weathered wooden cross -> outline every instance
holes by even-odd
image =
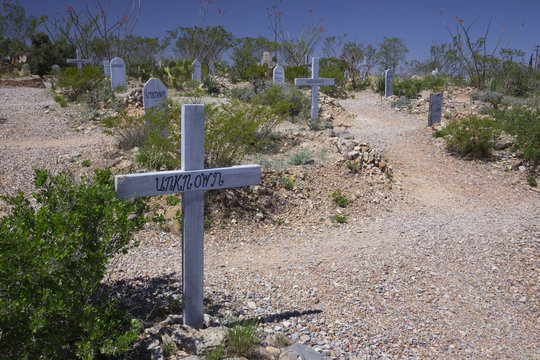
[[[334,78],[318,78],[319,68],[319,58],[312,58],[312,78],[295,78],[295,85],[300,86],[312,86],[311,116],[312,125],[315,125],[316,123],[318,112],[318,87],[324,85],[334,85]]]
[[[203,324],[203,249],[204,191],[208,190],[247,186],[259,184],[261,175],[261,169],[259,165],[244,165],[228,167],[204,169],[204,105],[182,105],[181,130],[181,170],[123,175],[117,175],[115,179],[116,193],[118,198],[126,198],[178,193],[183,193],[182,206],[182,258],[183,318],[184,324],[196,328],[201,328]]]
[[[79,49],[77,49],[76,52],[77,59],[66,59],[67,63],[76,63],[78,67],[79,70],[83,69],[82,68],[82,64],[88,64],[92,63],[92,60],[88,59],[82,59],[81,57],[81,53]]]

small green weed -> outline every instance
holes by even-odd
[[[345,194],[343,194],[341,190],[335,190],[331,195],[332,198],[337,205],[341,207],[346,207],[349,202],[349,201]]]
[[[81,164],[82,167],[90,167],[91,163],[91,160],[87,159],[86,159],[82,161]]]
[[[388,169],[385,173],[387,178],[391,181],[394,179],[394,174],[392,169]]]
[[[291,176],[283,175],[279,180],[282,185],[286,190],[293,190],[296,184],[296,179],[293,177],[289,177]]]
[[[170,195],[172,196],[167,196],[166,200],[166,204],[169,206],[175,206],[181,203],[181,198],[179,197],[174,196]]]
[[[302,165],[309,164],[314,162],[313,156],[313,152],[308,149],[304,149],[291,155],[289,159],[289,163],[295,165]]]
[[[205,360],[220,360],[224,359],[224,346],[225,345],[221,344],[209,350],[205,353]]]
[[[276,220],[274,220],[278,226],[286,225],[285,224],[285,220],[282,218],[278,218],[280,217],[276,218],[274,219]]]
[[[537,187],[538,185],[536,178],[533,176],[529,176],[531,175],[527,176],[527,183],[532,187]]]
[[[165,341],[162,346],[163,358],[166,359],[167,359],[174,354],[175,350],[175,346],[173,342],[171,341],[172,342]]]
[[[343,224],[347,222],[347,217],[343,215],[335,214],[330,217],[331,220],[339,224]]]
[[[258,324],[257,320],[247,320],[236,324],[226,330],[224,341],[225,345],[225,350],[228,355],[234,355],[237,357],[243,357],[250,358],[258,340],[257,335],[257,328]]]
[[[347,168],[353,173],[358,173],[360,168],[360,163],[356,161],[349,161],[347,164]]]

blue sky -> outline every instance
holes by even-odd
[[[495,44],[503,26],[508,28],[503,38],[505,43],[515,31],[519,30],[509,46],[526,51],[528,58],[536,45],[540,45],[540,0],[409,0],[372,0],[368,1],[348,0],[284,0],[279,4],[286,27],[293,36],[298,33],[302,21],[311,9],[311,18],[315,22],[322,18],[322,24],[327,30],[324,36],[348,34],[346,39],[375,44],[385,36],[403,38],[409,50],[408,60],[416,59],[423,60],[429,58],[429,48],[434,40],[450,41],[450,37],[444,26],[440,13],[443,9],[447,23],[453,29],[455,25],[455,15],[469,23],[481,14],[480,20],[473,28],[473,34],[477,37],[485,30],[489,16],[495,14],[487,46]],[[273,37],[265,8],[271,5],[272,0],[214,0],[215,4],[208,17],[210,23],[215,19],[219,8],[226,13],[217,18],[217,23],[240,38],[246,36],[255,37],[261,35],[269,38]],[[167,30],[182,26],[196,26],[200,5],[200,0],[144,0],[139,22],[134,32],[135,34],[153,37],[163,37]],[[86,1],[91,7],[95,0],[19,0],[19,4],[26,8],[27,13],[37,16],[45,14],[50,16],[57,12],[63,15],[69,5],[78,10],[82,9]],[[102,4],[111,4],[111,13],[123,14],[129,0],[100,0]],[[319,48],[314,55],[320,56],[321,52]]]

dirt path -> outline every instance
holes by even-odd
[[[538,240],[540,232],[540,196],[522,184],[514,185],[517,175],[498,170],[492,164],[462,160],[449,156],[431,135],[424,122],[395,112],[372,94],[357,94],[356,99],[341,102],[347,109],[357,115],[350,130],[356,138],[382,150],[394,167],[395,181],[403,187],[405,194],[403,201],[395,203],[384,212],[338,228],[329,228],[318,234],[300,231],[293,227],[258,240],[256,245],[245,243],[225,245],[209,241],[207,263],[209,271],[206,282],[209,292],[225,287],[240,302],[254,301],[259,309],[308,311],[318,309],[322,311],[319,315],[293,323],[301,330],[288,332],[309,336],[309,343],[336,357],[344,350],[354,358],[390,356],[432,358],[537,358],[540,326],[538,319]],[[249,234],[238,234],[239,238],[249,238]]]

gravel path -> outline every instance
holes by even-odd
[[[253,231],[211,231],[205,236],[205,281],[206,311],[262,318],[264,322],[261,326],[267,335],[281,334],[310,345],[328,357],[361,359],[376,358],[489,358],[539,359],[538,244],[540,229],[540,194],[530,191],[517,172],[506,172],[495,164],[461,160],[447,155],[440,141],[433,138],[424,121],[393,111],[373,94],[362,94],[340,103],[355,115],[350,131],[356,138],[382,150],[394,168],[395,186],[401,188],[400,199],[342,226],[321,225],[315,231],[291,224],[282,227],[253,222]],[[70,117],[39,89],[0,88],[0,117],[8,117],[7,123],[0,125],[0,180],[8,190],[27,187],[33,166],[66,167],[72,157],[96,155],[113,141],[94,129],[74,130]],[[141,246],[114,260],[108,281],[125,280],[150,292],[147,306],[179,291],[181,275],[181,239],[172,233],[141,232]],[[149,278],[154,285],[144,285]],[[134,296],[133,302],[145,300]]]

